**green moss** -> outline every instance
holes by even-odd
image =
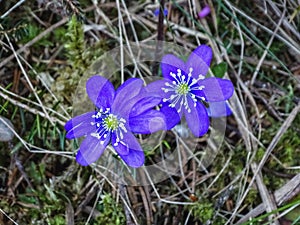
[[[250,189],[244,201],[246,205],[248,205],[252,207],[258,203],[259,199],[259,194],[257,189],[250,188]]]
[[[58,71],[58,76],[52,84],[51,88],[54,93],[62,104],[70,105],[70,102],[72,102],[71,97],[74,93],[81,77],[87,72],[90,65],[101,55],[102,55],[106,47],[105,43],[101,41],[94,45],[96,46],[88,47],[84,39],[83,25],[74,15],[69,22],[66,32],[65,37],[62,37],[64,41],[64,45],[65,55],[67,58],[68,65],[64,68]],[[61,37],[63,30],[57,30],[57,37]],[[46,99],[47,102],[51,102],[52,97],[51,99],[48,95],[48,100]]]
[[[24,35],[22,39],[21,38],[20,43],[25,44],[32,40],[33,39],[37,36],[42,32],[42,30],[39,26],[34,23],[29,23],[25,28],[26,35]],[[53,42],[49,40],[50,33],[49,35],[46,35],[41,39],[37,42],[33,44],[33,47],[45,47],[52,46],[53,44]]]
[[[262,159],[265,153],[265,150],[263,148],[259,148],[256,154],[255,159],[257,162],[260,162]]]
[[[300,121],[300,116],[298,115],[295,119],[292,126],[283,134],[276,146],[271,153],[277,158],[269,157],[269,158],[264,167],[267,168],[271,171],[278,172],[285,174],[292,173],[296,173],[300,170],[289,170],[283,167],[291,167],[299,165],[300,161],[300,154],[299,156],[300,148],[300,138],[296,129],[299,127]],[[282,125],[282,122],[277,121],[271,117],[265,118],[270,122],[271,126],[266,129],[262,134],[262,142],[268,146],[271,142],[278,131]],[[269,172],[264,172],[264,180],[265,184],[269,186],[270,189],[275,190],[282,186],[286,181],[286,179],[280,177],[276,174]],[[264,154],[264,149],[259,149],[257,156],[257,161],[258,163]]]
[[[203,198],[204,199],[202,199],[194,205],[188,206],[189,210],[191,210],[192,214],[195,218],[196,219],[200,220],[203,224],[204,223],[207,221],[212,219],[214,215],[214,208],[213,203],[209,202],[208,200]]]
[[[94,222],[93,224],[96,225],[106,224],[109,225],[119,225],[126,224],[125,216],[122,208],[115,200],[111,195],[112,194],[106,194],[102,196],[102,200],[98,203],[97,208],[101,213],[100,214]]]
[[[297,130],[300,124],[300,115],[298,115],[295,119],[292,126],[283,134],[278,143],[274,149],[272,153],[286,166],[294,166],[299,165],[300,159],[300,154],[299,156],[300,148],[300,137]],[[272,118],[267,118],[271,121],[272,126],[267,129],[263,134],[262,137],[263,143],[270,143],[274,137],[281,126],[283,124],[280,122],[276,121]],[[278,168],[278,162],[272,158],[270,158],[269,164],[273,167],[277,166]]]
[[[82,67],[86,68],[88,64],[85,57],[85,48],[84,35],[82,23],[77,20],[76,16],[72,16],[72,17],[68,24],[68,27],[65,40],[66,42],[64,46],[66,51],[66,55],[69,63],[73,69],[83,69]]]

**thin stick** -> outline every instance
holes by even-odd
[[[40,112],[38,112],[38,110],[34,108],[31,108],[27,105],[28,104],[32,104],[39,107],[42,107],[37,103],[31,100],[18,95],[5,89],[1,86],[0,87],[0,91],[6,92],[4,93],[0,92],[0,96],[9,101],[13,104],[22,108],[34,114],[37,114],[42,115],[40,116],[45,117],[45,115],[44,113]],[[56,111],[48,107],[43,107],[46,109],[50,112],[48,113],[52,113],[57,116],[61,118],[62,120],[66,121],[70,118],[68,118]],[[57,118],[52,117],[52,120],[60,122],[59,123],[59,124],[64,125],[64,122]],[[16,97],[17,98],[23,101],[27,102],[28,103],[26,104],[24,104],[17,100],[11,98],[10,96]],[[9,94],[11,96],[6,95],[5,93]]]
[[[0,19],[3,19],[5,17],[16,8],[25,2],[27,0],[21,0],[18,2],[5,13],[0,17]]]
[[[155,53],[155,57],[158,61],[162,56],[163,50],[164,30],[164,0],[160,0],[159,17],[158,23],[157,26],[157,41]],[[154,62],[153,64],[152,71],[153,76],[157,76],[158,74],[159,64],[158,62]]]
[[[259,71],[262,65],[264,60],[268,53],[272,43],[273,43],[274,38],[278,31],[282,22],[285,17],[285,9],[280,19],[277,26],[276,27],[265,49],[263,54],[256,67],[251,80],[251,85],[253,85],[255,81]]]
[[[124,208],[126,220],[126,225],[132,225],[134,224],[132,220],[130,212],[126,206],[124,204],[123,210]],[[122,197],[123,201],[123,203],[126,198],[126,192],[125,185],[121,184],[119,184],[119,192],[121,197]]]
[[[1,62],[0,63],[0,68],[1,68],[9,62],[14,58],[15,54],[19,54],[24,51],[29,47],[31,46],[40,40],[46,36],[44,35],[46,35],[54,30],[64,24],[68,21],[68,18],[66,17],[64,18],[58,22],[42,32],[33,39],[25,44],[25,45],[16,51],[11,55],[6,58]]]
[[[10,216],[9,218],[9,215],[5,213],[1,208],[0,211],[3,215],[4,215],[12,222],[16,225],[18,225],[18,223],[14,221]]]
[[[30,88],[33,92],[33,93],[43,110],[46,117],[50,122],[53,126],[54,124],[45,108],[44,107],[41,100],[35,90],[25,70],[16,52],[15,51],[13,46],[7,34],[5,32],[5,36],[10,46],[13,51],[14,55],[23,74],[24,75],[27,82]]]
[[[256,171],[254,172],[253,177],[248,186],[250,187],[252,186],[257,175],[262,168],[266,161],[277,144],[282,136],[291,125],[296,116],[300,110],[300,104],[298,104],[292,111],[288,117],[282,125],[277,133],[271,142],[266,151],[260,163],[257,167]],[[241,198],[233,213],[234,216],[239,207],[246,197],[250,189],[247,189]]]
[[[245,13],[236,7],[231,4],[228,0],[224,0],[224,1],[227,5],[231,5],[231,6],[234,10],[235,11],[244,17],[249,21],[253,23],[264,30],[265,31],[269,33],[269,34],[273,34],[273,30],[270,29],[264,26],[260,23],[258,22],[250,16],[249,16]],[[298,43],[297,43],[289,37],[287,36],[285,36],[285,38],[278,34],[275,34],[276,37],[283,42],[289,47],[293,49],[293,50],[299,54],[300,54],[300,48]],[[287,40],[288,38],[289,40],[289,41]]]
[[[120,8],[119,0],[116,0],[117,7],[118,11],[118,20],[119,36],[120,52],[121,74],[121,83],[124,83],[124,52],[123,43],[122,26],[122,14]]]
[[[66,114],[68,118],[57,112],[52,109],[48,108],[44,106],[40,106],[39,104],[32,101],[23,97],[19,96],[14,93],[7,90],[0,86],[0,89],[5,92],[15,97],[20,98],[20,99],[31,103],[40,107],[42,107],[46,108],[53,113],[58,115],[64,119],[67,120],[71,117],[70,116],[68,112],[67,112],[63,106],[59,105],[60,109]],[[19,56],[19,57],[31,70],[39,79],[42,83],[43,85],[53,98],[54,98],[55,102],[59,102],[57,98],[51,90],[49,86],[46,84],[44,80],[30,64],[20,55]],[[0,41],[0,44],[5,45],[3,46],[10,48],[8,47],[10,46],[5,43]]]
[[[47,114],[47,115],[44,113],[36,109],[28,107],[28,106],[20,102],[10,98],[10,97],[1,92],[0,91],[0,96],[6,100],[7,100],[13,104],[26,110],[34,114],[39,115],[49,120],[49,121],[56,122],[63,126],[64,126],[65,122],[64,122],[59,119],[55,117],[52,117]]]
[[[291,25],[285,17],[283,20],[283,26],[284,26],[292,32],[297,38],[298,39],[300,40],[300,34],[298,29],[298,31]],[[279,17],[279,16],[284,14],[284,12],[281,12],[277,6],[272,2],[274,1],[267,0],[268,3],[272,8],[277,16]],[[284,3],[283,9],[286,10],[286,6]]]
[[[282,187],[279,189],[275,191],[274,196],[275,200],[278,205],[281,205],[287,201],[291,199],[295,196],[300,192],[300,181],[299,183],[300,177],[300,173],[295,176]],[[263,203],[262,203],[256,207],[247,214],[243,216],[243,218],[239,220],[236,224],[238,225],[242,224],[248,220],[248,219],[253,218],[257,216],[265,211],[265,207]]]

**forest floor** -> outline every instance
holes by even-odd
[[[80,225],[87,224],[100,225],[131,224],[180,225],[269,224],[300,225],[300,15],[300,2],[295,0],[266,0],[262,1],[204,0],[152,1],[70,0],[0,1],[0,225],[23,224]],[[169,131],[148,135],[137,135],[146,155],[145,166],[141,169],[126,169],[111,148],[95,163],[86,167],[80,166],[74,159],[81,140],[67,140],[64,125],[69,119],[81,112],[86,112],[88,105],[84,97],[85,79],[95,73],[110,77],[110,81],[117,87],[130,77],[138,77],[146,80],[161,76],[159,65],[161,54],[158,49],[163,48],[164,53],[170,52],[183,59],[200,44],[210,45],[214,54],[209,74],[231,80],[236,90],[228,102],[233,114],[223,118],[212,118],[209,133],[199,138],[192,137],[184,123]],[[155,165],[163,159],[170,158],[168,168],[160,173]],[[199,12],[207,6],[210,10],[209,14],[199,17]],[[214,130],[221,129],[220,136],[214,136]],[[165,8],[164,14],[157,12],[160,8]]]

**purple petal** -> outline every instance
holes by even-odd
[[[106,78],[99,76],[95,75],[97,76],[93,76],[87,81],[86,86],[87,93],[92,102],[99,108],[108,108],[112,105],[115,94],[115,91],[113,85]]]
[[[207,112],[205,106],[202,104],[197,102],[196,105],[196,107],[194,107],[194,102],[190,99],[188,99],[189,103],[189,106],[191,110],[191,112],[187,112],[187,110],[184,110],[185,116],[188,126],[195,137],[199,137],[202,136],[207,133],[209,126],[209,120]]]
[[[151,96],[146,97],[138,101],[132,108],[130,113],[130,117],[134,117],[139,115],[146,111],[151,109],[158,105],[161,101],[161,98],[156,96],[152,96],[154,95],[152,93]]]
[[[198,14],[199,18],[203,18],[209,14],[210,14],[211,11],[209,6],[207,4]]]
[[[92,118],[92,115],[95,115],[95,112],[89,112],[75,117],[69,120],[64,126],[66,131],[67,131],[66,138],[71,139],[80,137],[88,134],[94,131],[95,131],[95,127],[91,125],[91,122],[94,122],[95,120],[96,119]]]
[[[124,131],[122,135],[126,138],[121,140],[122,142],[116,140],[120,139],[120,133],[116,134],[116,132],[113,133],[112,134],[112,139],[111,137],[112,146],[114,147],[118,154],[128,155],[127,154],[129,153],[129,149],[126,142],[127,140],[127,136],[129,136],[129,140],[131,136],[133,134],[129,132],[125,133]]]
[[[141,79],[137,78],[131,78],[127,80],[116,90],[116,98],[123,98],[130,99],[134,97],[139,94],[141,89],[143,85],[143,81]]]
[[[140,79],[135,78],[131,78],[126,81],[117,89],[116,94],[113,105],[111,107],[113,112],[119,112],[121,115],[122,108],[123,108],[127,105],[130,100],[139,94],[143,86],[143,81]]]
[[[158,9],[155,9],[154,14],[155,16],[159,16],[160,10],[160,8],[156,8]],[[165,16],[169,15],[168,14],[168,10],[166,9],[164,9],[163,14]]]
[[[170,74],[171,72],[177,74],[177,70],[179,69],[183,71],[185,70],[185,64],[182,60],[175,56],[171,54],[166,54],[162,59],[161,64],[161,68],[163,77],[170,80],[174,80],[174,78],[170,76]]]
[[[85,166],[89,165],[94,162],[101,156],[107,145],[109,142],[110,138],[109,134],[108,136],[104,141],[104,143],[103,143],[95,137],[88,135],[82,142],[80,146],[79,150],[76,156],[76,160],[80,165]]]
[[[167,82],[171,82],[169,83],[173,82],[167,79],[162,79],[164,80],[160,80],[154,81],[148,84],[145,88],[146,91],[150,93],[154,93],[159,95],[161,98],[165,98],[169,95],[163,91],[162,88],[165,87],[165,83]]]
[[[117,134],[113,133],[112,138],[112,144],[117,153],[121,155],[125,155],[129,154],[129,151],[130,149],[135,150],[141,150],[141,147],[135,136],[130,132],[128,131],[127,133],[123,132],[123,136],[124,136],[122,140],[116,144],[116,135]]]
[[[161,112],[154,110],[149,110],[139,115],[134,117],[130,117],[129,125],[132,132],[140,134],[148,134],[153,133],[160,130],[165,130],[167,129],[166,124],[165,117]]]
[[[204,77],[207,73],[213,56],[212,53],[212,51],[210,47],[206,45],[202,45],[198,47],[190,54],[190,55],[185,65],[186,65],[185,69],[186,73],[188,73],[190,68],[194,69],[193,70],[192,74],[194,78],[196,78],[197,79],[199,75],[203,75]]]
[[[169,130],[171,129],[180,122],[181,116],[182,115],[179,115],[176,109],[168,106],[168,102],[167,104],[163,104],[163,105],[160,110],[160,112],[164,114],[165,117],[166,129]]]
[[[222,117],[231,115],[232,113],[231,109],[229,107],[227,102],[225,101],[221,101],[223,102],[210,102],[208,107],[207,110],[209,117]]]
[[[216,102],[223,101],[229,99],[232,95],[234,91],[234,88],[232,82],[229,80],[218,78],[213,77],[205,79],[198,81],[199,85],[203,85],[205,87],[203,90],[204,96],[205,94],[206,101],[211,102]]]
[[[135,168],[141,167],[144,163],[145,158],[144,153],[142,150],[134,150],[130,149],[129,152],[129,154],[125,155],[119,155],[122,160],[129,166]]]
[[[150,93],[142,89],[142,90],[139,95],[136,96],[128,101],[126,101],[126,104],[119,105],[117,109],[112,109],[114,110],[124,119],[129,122],[129,118],[133,116],[136,116],[152,108],[161,102],[161,97],[156,93]],[[144,103],[145,105],[142,104]]]

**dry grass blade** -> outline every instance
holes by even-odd
[[[264,185],[263,177],[261,171],[257,174],[256,178],[256,182],[260,195],[261,198],[263,202],[264,207],[267,213],[270,213],[276,210],[277,208],[276,204],[273,199],[271,194],[269,194],[268,190],[265,184]],[[276,214],[271,214],[268,219],[270,220],[268,221],[275,221],[270,224],[272,225],[280,225],[279,221],[276,218],[275,220]],[[252,171],[254,171],[254,173],[257,169],[257,165],[256,163],[252,163],[251,166]]]
[[[258,63],[254,73],[251,80],[251,85],[253,85],[255,81],[258,74],[260,68],[262,64],[265,59],[265,57],[266,57],[270,47],[273,42],[273,40],[279,29],[285,17],[285,11],[284,11],[281,16],[279,22],[278,22],[276,27],[267,45],[261,58]]]
[[[291,125],[297,114],[299,113],[300,109],[300,104],[298,104],[292,111],[288,117],[284,122],[273,139],[271,143],[269,145],[262,159],[259,164],[255,169],[254,174],[252,179],[249,183],[249,186],[252,186],[256,177],[261,170],[266,161],[275,147],[276,145],[279,141],[281,137],[284,133]],[[241,198],[241,203],[245,198],[249,190],[250,189],[247,189]],[[271,205],[273,203],[266,203],[265,208],[267,205],[267,207]]]
[[[292,124],[295,118],[298,114],[300,111],[300,104],[299,104],[297,105],[296,105],[289,115],[280,128],[271,142],[267,148],[265,153],[261,161],[258,166],[257,170],[256,170],[257,172],[261,170],[266,161],[277,144],[282,136]]]
[[[300,35],[299,30],[297,31],[285,17],[283,20],[283,23],[284,27],[285,27],[293,33],[293,35],[295,35],[300,42]],[[270,5],[278,17],[281,17],[282,13],[283,14],[285,13],[281,11],[280,10],[273,1],[267,0],[266,2]],[[281,6],[285,11],[286,5],[286,3],[282,3],[284,4]]]
[[[291,199],[297,195],[300,191],[300,174],[298,174],[295,176],[282,187],[274,192],[274,196],[276,204],[279,206],[283,204]],[[251,218],[255,218],[266,210],[264,205],[263,203],[257,206],[247,214],[243,216],[243,218],[238,221],[236,225],[240,225],[244,223]]]
[[[8,15],[15,9],[19,7],[19,6],[25,2],[25,0],[21,0],[19,1],[5,13],[0,17],[0,19],[2,19],[6,17]]]
[[[50,121],[53,121],[55,123],[57,122],[58,124],[63,125],[65,124],[65,121],[63,121],[60,119],[56,117],[50,116],[34,108],[29,107],[27,104],[24,104],[18,101],[11,98],[7,95],[1,92],[0,91],[0,95],[3,99],[7,100],[13,104],[30,112],[36,115],[40,115],[40,116],[45,118],[48,119],[50,118]],[[50,109],[49,111],[51,111]]]
[[[221,1],[171,0],[147,1],[107,0],[80,1],[72,0],[0,1],[0,44],[3,48],[0,52],[0,121],[5,132],[9,132],[8,142],[0,142],[0,224],[44,224],[55,225],[120,224],[137,225],[142,224],[171,225],[187,224],[224,225],[258,222],[279,225],[284,220],[297,220],[289,216],[297,211],[298,201],[290,203],[300,192],[300,148],[300,133],[299,75],[300,35],[298,30],[300,19],[298,2],[290,0],[239,1],[227,0]],[[77,150],[82,151],[81,141],[87,133],[77,140],[66,139],[65,122],[73,116],[96,109],[86,93],[86,79],[95,74],[109,78],[115,89],[130,78],[141,78],[145,85],[153,80],[161,79],[163,71],[160,67],[160,61],[164,54],[173,54],[185,62],[196,47],[204,44],[210,46],[213,54],[208,75],[230,80],[236,89],[228,104],[233,113],[226,118],[210,118],[210,127],[208,133],[201,137],[193,137],[184,122],[171,130],[150,134],[135,135],[145,153],[145,166],[138,169],[131,168],[124,164],[113,145],[109,145],[97,161],[86,167],[80,166],[76,161]],[[204,17],[197,16],[204,7],[211,12]],[[82,123],[72,131],[82,126],[91,128],[89,123]],[[225,123],[223,131],[213,125]],[[219,129],[222,137],[217,134]]]
[[[6,213],[5,213],[1,208],[0,211],[5,217],[9,219],[9,221],[16,225],[18,225],[17,221],[16,223],[15,220],[14,220]]]
[[[254,19],[238,8],[232,5],[229,1],[225,0],[225,3],[229,5],[238,13],[244,17],[249,21],[253,22],[254,24],[270,34],[273,34],[273,30],[272,30],[265,26],[261,24]],[[297,54],[300,54],[300,47],[298,43],[291,39],[287,36],[283,37],[281,35],[277,34],[276,33],[275,37],[282,41],[289,47],[293,49]]]
[[[15,54],[9,55],[11,56],[6,57],[1,63],[0,61],[0,68],[1,68],[14,58],[16,53],[17,55],[18,55],[23,52],[32,45],[40,40],[48,34],[57,28],[61,26],[67,22],[68,20],[68,18],[64,18],[55,24],[51,26],[42,32],[37,36],[35,38],[28,42],[22,47],[15,51]]]

